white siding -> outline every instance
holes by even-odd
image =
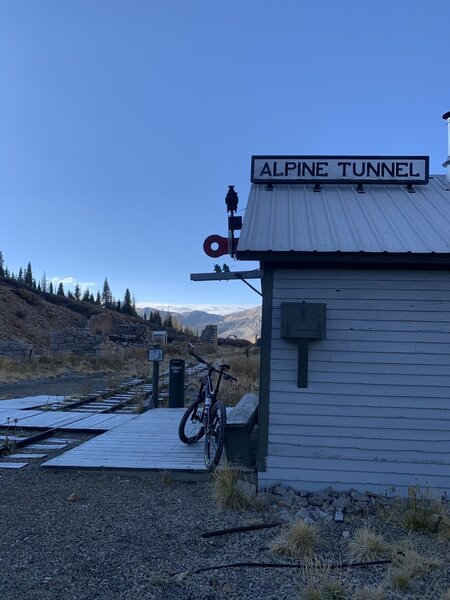
[[[320,489],[330,485],[338,489],[357,488],[406,494],[407,486],[416,484],[450,492],[450,272],[376,270],[292,270],[278,269],[274,274],[268,451],[266,471],[260,473],[261,486],[281,481],[298,489]],[[308,388],[297,388],[297,344],[280,338],[280,305],[282,301],[303,301],[327,303],[327,338],[309,344]]]

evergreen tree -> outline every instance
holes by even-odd
[[[96,305],[101,306],[101,296],[99,291],[98,291],[96,296],[95,303]]]
[[[17,277],[17,281],[23,283],[24,281],[23,270],[21,266],[19,269],[19,271]]]
[[[68,290],[67,294],[67,298],[74,299],[74,295],[71,290]]]
[[[171,313],[170,314],[169,312],[164,321],[163,327],[167,329],[173,329],[173,323]]]
[[[89,302],[92,304],[95,304],[95,299],[93,293],[91,293],[89,298]]]
[[[53,294],[54,292],[53,285],[51,281],[50,281],[48,290],[50,294]]]
[[[103,289],[101,299],[101,303],[104,308],[111,308],[113,304],[113,300],[112,295],[109,284],[107,278],[105,278],[103,286]]]
[[[123,314],[132,315],[133,313],[133,309],[131,299],[131,295],[129,289],[127,288],[125,292],[124,297],[122,309]]]
[[[42,291],[41,284],[39,281],[37,284],[37,289],[39,292]]]
[[[78,282],[77,281],[74,291],[74,296],[76,300],[81,300],[81,289]]]
[[[10,279],[11,277],[11,275],[7,266],[5,266],[5,270],[4,271],[5,275],[4,275],[6,279]]]
[[[0,278],[4,278],[5,276],[5,271],[4,260],[2,252],[0,250]]]
[[[81,299],[82,299],[83,302],[90,302],[90,295],[89,288],[86,288]]]
[[[30,286],[34,285],[33,284],[33,279],[31,263],[29,262],[25,270],[24,275],[24,283]]]
[[[60,282],[58,287],[56,295],[61,296],[65,296],[65,294],[63,284],[64,283]]]

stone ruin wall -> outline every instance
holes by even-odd
[[[203,330],[200,336],[200,341],[210,344],[215,348],[217,347],[218,339],[218,330],[217,325],[207,325]]]
[[[72,354],[80,356],[103,357],[117,356],[123,350],[115,344],[109,340],[107,336],[102,334],[93,334],[89,328],[83,328],[69,327],[62,331],[50,334],[50,352],[55,355]]]

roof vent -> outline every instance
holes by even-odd
[[[448,139],[448,155],[447,159],[443,164],[442,166],[447,168],[447,178],[450,179],[450,168],[449,170],[450,162],[450,111],[445,113],[442,117],[443,119],[447,121]]]

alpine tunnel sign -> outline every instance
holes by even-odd
[[[335,184],[344,183],[367,183],[415,185],[428,183],[429,177],[429,156],[252,156],[251,182],[256,183],[286,184],[295,183],[331,183]]]

